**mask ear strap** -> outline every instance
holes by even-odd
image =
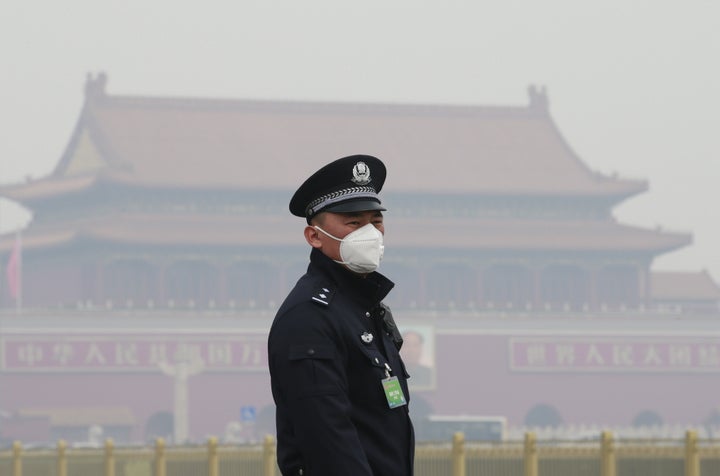
[[[315,226],[313,227],[327,236],[337,241],[342,242],[343,240],[336,237],[330,234],[318,226]]]

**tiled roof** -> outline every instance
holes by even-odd
[[[651,274],[651,295],[654,300],[705,300],[720,301],[720,288],[707,271],[693,272],[686,272],[656,271]]]
[[[661,253],[687,245],[691,240],[689,235],[656,231],[622,225],[609,221],[562,221],[482,219],[469,220],[462,218],[433,219],[431,228],[426,219],[394,217],[390,214],[386,220],[386,243],[388,250],[417,248],[422,249],[505,250],[620,251]],[[61,224],[57,228],[38,226],[30,227],[23,236],[23,244],[26,249],[41,248],[69,243],[77,239],[89,239],[104,242],[150,245],[192,245],[265,247],[282,246],[305,246],[302,234],[305,221],[288,216],[256,215],[247,216],[194,214],[171,215],[147,214],[122,214],[84,222]],[[7,235],[0,243],[0,252],[10,250],[14,237]]]
[[[81,140],[88,137],[108,168],[100,174],[111,180],[155,187],[269,189],[292,190],[312,172],[330,160],[357,152],[380,156],[388,166],[387,189],[397,192],[521,195],[602,196],[621,198],[646,190],[646,183],[601,175],[590,170],[565,142],[548,112],[545,95],[532,90],[530,105],[514,107],[332,103],[166,98],[106,95],[101,79],[89,81],[85,107],[69,146],[51,178],[9,192],[13,198],[63,192],[56,180],[76,170],[70,166]]]
[[[94,175],[81,175],[79,176],[46,178],[41,180],[26,182],[28,183],[6,186],[1,189],[0,195],[8,197],[20,201],[39,199],[81,191],[97,183],[98,177]]]

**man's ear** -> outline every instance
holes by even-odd
[[[322,248],[322,243],[319,236],[320,232],[312,226],[309,225],[304,228],[304,235],[307,242],[314,248]]]

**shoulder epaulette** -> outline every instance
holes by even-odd
[[[313,294],[311,298],[314,301],[322,305],[327,306],[329,305],[334,293],[328,288],[322,287]]]

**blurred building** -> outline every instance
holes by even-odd
[[[67,147],[50,176],[0,189],[0,196],[17,201],[33,211],[33,222],[22,234],[22,266],[9,267],[1,285],[0,410],[54,421],[78,408],[110,408],[85,423],[113,429],[121,440],[142,439],[168,430],[152,426],[173,409],[173,378],[162,372],[162,365],[193,362],[199,370],[188,381],[190,437],[222,433],[228,422],[241,421],[254,432],[270,428],[271,403],[264,342],[274,311],[307,265],[308,250],[301,233],[304,222],[288,214],[289,196],[308,174],[330,160],[357,152],[380,156],[390,172],[383,194],[387,207],[387,252],[380,271],[398,283],[389,300],[401,326],[421,333],[431,378],[416,387],[416,411],[421,413],[506,415],[511,423],[629,423],[648,413],[660,421],[698,424],[720,404],[714,383],[720,371],[720,288],[706,272],[653,272],[651,266],[655,257],[691,244],[691,235],[633,227],[616,221],[611,212],[619,203],[647,190],[646,182],[593,173],[573,152],[550,117],[546,92],[530,87],[527,107],[324,103],[118,96],[106,93],[106,76],[88,77],[83,108]],[[16,236],[3,236],[0,251],[9,263]],[[47,424],[50,438],[63,433]]]

